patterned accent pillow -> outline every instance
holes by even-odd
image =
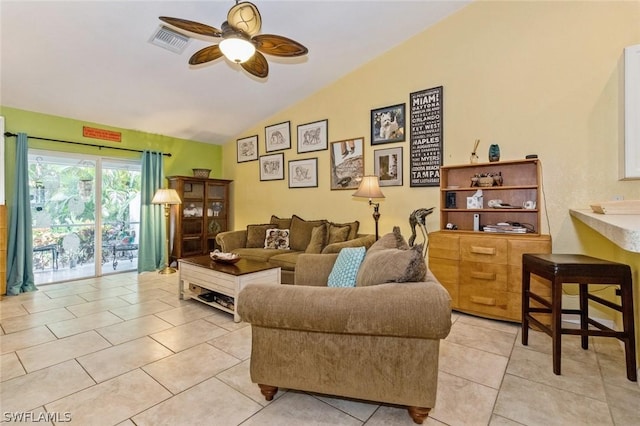
[[[328,287],[355,287],[359,268],[365,256],[366,250],[364,247],[357,247],[353,248],[343,248],[339,253],[328,279]]]
[[[289,235],[290,231],[288,229],[270,228],[266,230],[264,242],[264,249],[289,249]]]

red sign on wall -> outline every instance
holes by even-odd
[[[83,126],[83,136],[86,137],[111,141],[116,142],[121,142],[121,133],[103,129],[94,128],[86,126]]]

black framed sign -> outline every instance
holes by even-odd
[[[411,187],[427,187],[440,185],[440,167],[443,163],[442,159],[443,153],[443,86],[433,88],[411,93],[410,98],[410,167],[409,174]]]

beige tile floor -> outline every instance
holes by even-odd
[[[411,420],[403,408],[292,391],[279,392],[273,402],[266,402],[249,377],[251,327],[243,323],[233,323],[232,316],[194,301],[177,300],[177,275],[123,273],[100,278],[42,286],[38,292],[4,298],[0,304],[0,410],[3,423],[14,423],[13,413],[29,413],[27,419],[40,420],[49,416],[58,424],[107,425],[411,425]],[[640,386],[626,379],[623,352],[615,339],[593,339],[588,351],[580,349],[578,337],[566,336],[563,340],[562,376],[552,374],[550,337],[531,331],[529,347],[520,345],[520,326],[455,313],[450,335],[441,344],[438,399],[426,425],[640,425]],[[40,421],[33,424],[54,424]]]

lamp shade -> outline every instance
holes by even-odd
[[[172,205],[181,204],[181,200],[177,192],[173,189],[165,189],[161,188],[156,191],[152,200],[152,204],[163,204]]]
[[[352,196],[372,199],[370,198],[386,198],[381,191],[379,184],[378,176],[372,175],[363,176],[363,177],[358,189]]]
[[[225,56],[230,60],[237,63],[243,63],[252,57],[256,50],[253,44],[245,39],[238,37],[230,37],[222,40],[219,44],[220,49]]]

